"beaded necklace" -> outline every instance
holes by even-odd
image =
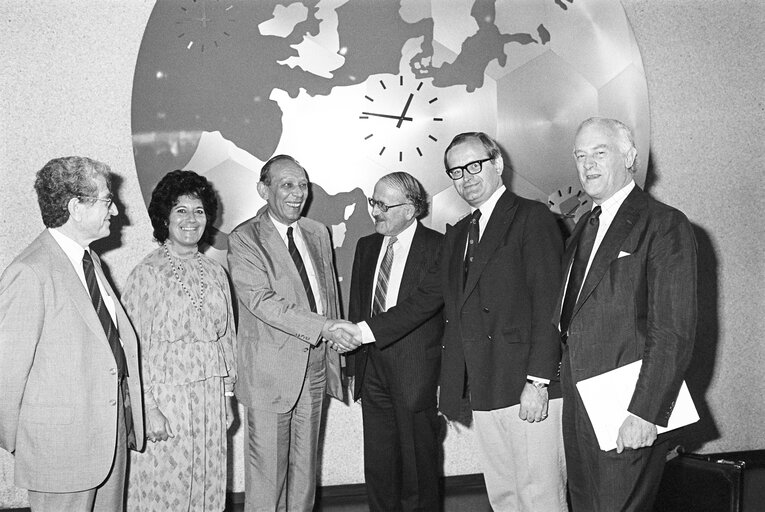
[[[196,254],[198,265],[200,284],[199,302],[197,302],[194,296],[185,284],[181,279],[178,271],[168,248],[167,243],[166,242],[163,246],[165,254],[171,266],[175,278],[191,301],[194,308],[201,312],[205,294],[204,270],[203,270],[201,253],[197,251]]]

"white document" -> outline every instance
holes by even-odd
[[[580,381],[576,385],[596,434],[601,450],[608,451],[616,448],[616,442],[620,426],[629,414],[627,410],[635,389],[642,362],[640,360],[597,376]],[[657,426],[658,434],[694,423],[699,420],[699,417],[684,380],[669,419],[667,427]]]

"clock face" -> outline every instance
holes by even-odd
[[[225,41],[231,37],[235,22],[234,13],[234,6],[230,2],[221,0],[186,0],[177,6],[175,26],[177,30],[176,37],[185,47],[189,51],[196,51],[203,53],[219,48]]]
[[[415,164],[426,156],[443,150],[446,122],[443,106],[443,102],[438,90],[431,86],[430,80],[418,80],[411,76],[398,75],[390,78],[372,78],[367,83],[367,90],[361,102],[361,107],[358,119],[362,121],[360,125],[365,150],[383,165],[392,166],[407,164]]]

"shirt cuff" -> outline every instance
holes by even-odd
[[[550,381],[551,380],[528,375],[527,376],[527,380],[529,380],[537,382],[544,384],[549,385]]]
[[[373,333],[366,322],[362,321],[357,324],[361,330],[362,336],[362,344],[367,344],[375,342],[375,337]]]

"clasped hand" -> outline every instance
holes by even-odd
[[[335,319],[327,319],[322,329],[322,336],[326,341],[330,347],[340,353],[344,353],[357,349],[361,344],[361,329],[355,324],[345,320]]]

